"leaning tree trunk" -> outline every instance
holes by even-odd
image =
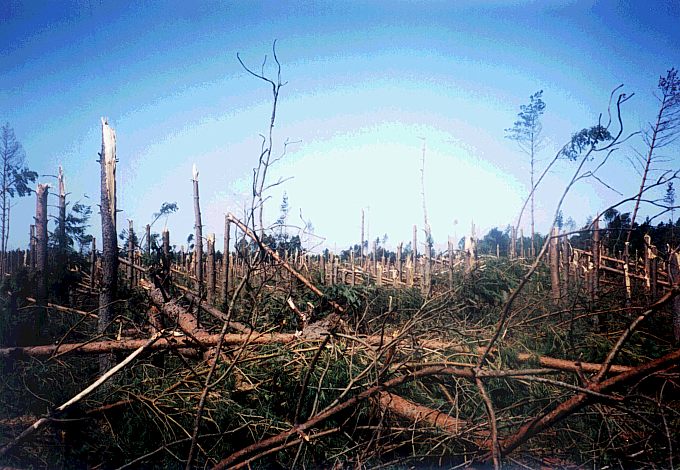
[[[36,296],[38,309],[36,317],[36,328],[35,332],[38,337],[41,336],[45,325],[47,316],[46,312],[48,291],[47,250],[47,208],[48,184],[38,184],[36,194],[36,277],[37,281]]]
[[[103,118],[102,120],[102,150],[100,155],[101,173],[101,204],[100,208],[102,231],[102,254],[101,258],[102,272],[99,301],[98,320],[98,333],[103,333],[114,318],[113,303],[116,299],[117,289],[118,263],[118,251],[116,231],[116,183],[115,179],[116,161],[116,133]],[[100,370],[106,370],[112,366],[115,360],[113,355],[108,354],[100,356]]]
[[[193,191],[194,201],[195,223],[195,272],[197,280],[197,290],[199,294],[199,297],[203,295],[203,262],[202,229],[199,192],[198,177],[199,173],[195,165],[193,167]]]

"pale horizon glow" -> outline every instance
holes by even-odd
[[[514,224],[529,187],[528,157],[503,135],[531,94],[542,88],[547,107],[543,120],[544,147],[539,156],[538,172],[575,131],[594,125],[601,113],[606,113],[609,92],[621,83],[636,96],[622,108],[627,133],[654,119],[657,108],[653,95],[659,76],[680,63],[680,37],[677,33],[680,5],[673,2],[556,1],[432,2],[199,2],[194,5],[176,1],[124,5],[76,0],[63,4],[14,1],[0,7],[2,51],[0,63],[0,121],[9,122],[26,151],[27,166],[43,175],[55,174],[60,164],[69,182],[69,200],[93,205],[91,233],[100,239],[98,156],[101,146],[100,116],[107,116],[117,135],[119,232],[131,218],[139,232],[164,202],[177,202],[180,211],[167,219],[172,244],[182,246],[193,229],[192,164],[199,170],[204,233],[222,236],[225,212],[240,214],[248,200],[252,174],[271,112],[271,87],[247,74],[236,60],[237,51],[247,65],[259,70],[264,55],[269,55],[267,73],[272,73],[271,46],[275,38],[284,82],[277,111],[274,156],[290,141],[286,156],[271,169],[269,182],[292,177],[269,193],[265,214],[270,223],[277,219],[284,190],[289,197],[289,225],[311,221],[322,246],[339,251],[359,242],[361,209],[366,210],[370,240],[387,235],[390,248],[411,241],[412,225],[419,226],[419,242],[424,241],[420,172],[423,137],[426,142],[425,189],[429,220],[437,248],[468,234],[473,221],[478,235]],[[622,197],[596,182],[585,182],[573,189],[562,211],[580,224]],[[640,178],[626,159],[643,144],[635,137],[612,156],[600,175],[621,194],[633,195]],[[561,161],[537,191],[536,227],[544,233],[573,165]],[[34,197],[14,200],[9,247],[26,247],[35,205]],[[677,144],[666,149],[669,170],[680,168]],[[521,223],[527,236],[529,224],[528,212]],[[166,221],[162,218],[153,229],[159,233]],[[56,184],[48,176],[38,181]]]

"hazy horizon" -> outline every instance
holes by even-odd
[[[479,234],[514,223],[529,189],[529,159],[504,135],[531,94],[543,89],[543,148],[539,155],[538,173],[573,133],[596,124],[601,113],[606,116],[610,92],[619,85],[634,97],[621,109],[627,134],[655,118],[658,106],[653,95],[660,75],[680,63],[679,4],[675,2],[520,1],[458,2],[197,2],[146,2],[134,5],[82,0],[44,3],[11,1],[0,6],[2,53],[0,57],[0,121],[9,123],[24,148],[28,167],[43,175],[54,175],[63,164],[70,200],[92,204],[91,232],[100,240],[98,152],[101,148],[100,117],[105,116],[117,133],[119,233],[132,218],[139,233],[164,202],[177,202],[180,211],[167,219],[173,245],[181,246],[193,229],[191,170],[194,162],[199,170],[204,232],[222,236],[225,212],[241,213],[271,110],[271,88],[242,69],[235,54],[257,70],[268,55],[266,73],[272,73],[271,48],[276,39],[283,80],[275,130],[275,155],[282,151],[285,140],[293,142],[268,179],[293,178],[271,192],[265,214],[272,223],[277,218],[284,190],[288,196],[290,225],[310,221],[328,248],[340,250],[359,242],[361,210],[366,211],[371,239],[388,234],[390,247],[411,240],[412,225],[423,226],[420,174],[423,138],[426,143],[425,188],[430,223],[437,246],[468,233],[473,219]],[[564,214],[579,224],[616,201],[637,191],[641,179],[627,160],[644,147],[639,137],[633,137],[613,155],[600,175],[610,188],[595,181],[579,184],[565,201]],[[545,232],[572,165],[563,160],[537,190],[536,231]],[[9,247],[26,247],[36,198],[14,199]],[[678,143],[664,149],[668,169],[679,169]],[[654,212],[644,209],[637,221]],[[528,213],[522,223],[528,235]],[[49,176],[38,181],[56,184]],[[163,219],[153,229],[161,231]]]

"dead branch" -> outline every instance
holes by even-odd
[[[21,434],[5,445],[0,450],[0,456],[3,456],[18,444],[43,427],[53,418],[62,413],[76,403],[87,396],[107,381],[131,362],[145,350],[151,346],[160,338],[160,334],[156,333],[148,340],[147,340],[125,359],[105,373],[91,385],[54,410],[49,416],[40,418],[29,427],[24,430]]]
[[[544,430],[571,415],[590,403],[596,398],[583,392],[573,396],[550,411],[521,426],[515,433],[501,442],[501,455],[507,455],[530,439],[539,434]],[[677,365],[680,360],[680,348],[657,359],[598,383],[590,383],[587,388],[595,392],[604,393],[614,388],[643,378],[671,366]],[[488,455],[484,458],[488,459],[492,456]]]
[[[321,298],[325,298],[325,295],[314,285],[310,281],[295,270],[273,250],[261,242],[261,240],[250,231],[247,226],[237,219],[233,214],[229,213],[226,217],[232,222],[250,238],[257,243],[259,247],[273,258],[278,263],[304,284],[309,289]],[[344,313],[345,309],[334,301],[327,299],[329,304],[339,313]]]

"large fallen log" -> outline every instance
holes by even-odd
[[[145,350],[153,345],[158,339],[160,334],[156,333],[150,339],[142,340],[142,344],[131,354],[121,362],[106,372],[94,382],[79,393],[55,409],[47,416],[40,418],[27,428],[20,434],[0,448],[0,456],[4,455],[12,449],[18,444],[50,422],[52,418],[64,412],[94,391],[107,381],[118,372],[124,368]]]
[[[383,391],[378,394],[377,398],[378,402],[382,408],[388,410],[401,417],[415,423],[420,423],[435,427],[448,433],[457,434],[471,427],[471,423],[465,420],[452,417],[446,413],[423,406],[394,394],[387,391]]]
[[[39,346],[17,347],[0,348],[0,358],[29,356],[40,357],[50,356],[57,353],[64,354],[68,353],[89,354],[123,352],[136,349],[147,342],[143,339],[124,339],[119,341],[112,340],[87,343],[73,343],[57,345],[52,344]],[[243,344],[247,342],[254,344],[267,344],[276,343],[285,344],[300,341],[294,334],[280,333],[258,335],[236,334],[226,334],[224,340],[227,345]],[[162,337],[146,349],[151,350],[189,348],[197,346],[192,338],[187,336]],[[219,340],[220,334],[210,334],[198,333],[192,336],[200,342],[202,346],[216,346]]]
[[[500,444],[502,455],[507,455],[533,437],[562,420],[595,401],[593,395],[580,393],[571,397],[543,415],[524,424],[511,435],[504,439]],[[632,368],[628,371],[617,375],[601,382],[591,383],[586,387],[593,392],[604,393],[608,392],[627,383],[638,381],[645,377],[673,366],[677,366],[680,362],[680,348],[668,354],[639,366]],[[487,455],[485,460],[490,460],[491,455]]]
[[[220,321],[226,321],[228,315],[205,302],[201,302],[200,307],[201,309]],[[244,333],[249,333],[253,330],[241,322],[230,320],[229,327],[237,331]],[[199,299],[195,292],[183,286],[177,285],[175,287],[179,288],[189,300],[197,304]]]
[[[0,348],[0,358],[43,357],[58,354],[63,355],[68,353],[83,354],[96,354],[108,352],[123,352],[135,349],[142,345],[147,340],[139,339],[124,339],[118,341],[112,340],[87,343],[69,343],[65,344]],[[324,337],[315,335],[311,337],[301,336],[291,333],[258,333],[246,334],[239,333],[224,335],[225,345],[254,344],[286,344],[318,342],[322,341]],[[541,367],[570,372],[597,372],[602,365],[535,355],[527,353],[521,353],[516,356],[518,362],[537,364]],[[220,334],[209,334],[200,332],[191,336],[175,336],[161,338],[147,349],[152,350],[193,348],[197,346],[193,338],[200,342],[203,347],[217,346]],[[420,340],[418,347],[438,348],[469,355],[470,351],[453,343],[436,340]],[[391,338],[376,335],[361,338],[362,342],[372,347],[377,347],[387,344]],[[402,366],[408,369],[417,369],[438,366],[449,366],[445,363],[423,363],[407,363]],[[614,364],[610,369],[611,375],[631,371],[634,367]],[[475,367],[474,363],[467,364],[455,363],[459,367]],[[399,347],[403,349],[412,346],[405,342]]]
[[[171,300],[165,303],[162,293],[160,289],[156,288],[149,291],[149,297],[152,301],[167,317],[173,321],[176,321],[179,328],[189,334],[193,334],[199,330],[199,325],[194,315],[193,315],[180,305],[174,300]]]

